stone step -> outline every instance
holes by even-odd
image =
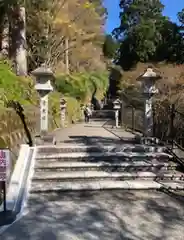
[[[119,180],[125,180],[140,179],[159,180],[157,179],[164,180],[171,180],[169,179],[176,180],[184,180],[184,173],[179,172],[174,170],[172,171],[156,171],[158,172],[149,171],[131,172],[133,173],[125,172],[116,172],[96,171],[78,171],[72,172],[74,171],[60,172],[55,171],[43,172],[35,172],[35,173],[32,180],[34,183],[34,181],[38,183],[51,181],[81,181],[79,180],[90,181],[95,179],[104,180],[112,180],[110,179]]]
[[[101,190],[119,190],[117,189],[126,190],[151,190],[165,188],[175,189],[184,190],[184,182],[177,182],[177,184],[173,184],[173,181],[168,181],[163,184],[161,183],[163,182],[157,182],[150,180],[144,181],[146,180],[134,180],[124,181],[104,180],[102,181],[100,180],[96,181],[84,182],[55,182],[54,184],[51,182],[46,182],[48,183],[43,185],[41,184],[33,183],[31,188],[30,193],[34,194],[35,193],[43,193],[69,191],[80,191]],[[31,194],[30,197],[31,199]]]
[[[85,160],[95,159],[96,161],[102,159],[109,159],[110,157],[110,160],[115,159],[127,160],[129,159],[134,160],[141,159],[139,160],[157,159],[161,159],[165,160],[174,158],[169,154],[165,153],[151,153],[153,152],[146,153],[128,152],[130,153],[122,152],[90,152],[92,153],[84,152],[75,152],[70,153],[65,153],[41,154],[37,154],[36,159],[55,159],[70,160],[74,159],[81,160],[87,159]]]
[[[166,147],[162,146],[149,145],[145,145],[135,144],[136,145],[128,144],[122,144],[121,142],[121,144],[102,146],[104,145],[93,145],[89,146],[83,145],[67,145],[45,146],[37,147],[37,154],[39,154],[39,156],[49,154],[68,153],[79,153],[83,152],[87,153],[98,152],[142,152],[166,152]]]
[[[44,161],[43,162],[47,161],[52,162],[73,162],[71,161],[80,162],[90,162],[95,163],[100,162],[113,163],[115,164],[123,162],[129,162],[146,161],[150,161],[155,162],[153,161],[158,161],[161,163],[167,161],[167,162],[171,160],[172,162],[172,159],[168,159],[167,157],[162,158],[142,157],[117,157],[113,156],[95,157],[89,157],[85,156],[87,157],[81,157],[71,158],[67,157],[63,158],[40,158],[35,161],[40,162]]]
[[[53,161],[47,160],[44,160],[40,161],[36,161],[35,167],[35,171],[39,171],[37,172],[44,171],[74,171],[82,171],[82,170],[86,171],[90,170],[97,171],[105,170],[112,171],[124,171],[131,172],[137,170],[135,171],[140,171],[142,170],[147,171],[166,170],[173,170],[177,168],[177,164],[166,161],[161,162],[157,161],[147,161],[127,162],[112,163],[104,162],[73,162],[67,161],[69,162]]]

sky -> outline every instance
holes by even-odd
[[[105,29],[107,33],[111,33],[113,29],[119,25],[119,12],[120,12],[119,8],[119,4],[120,0],[104,0],[104,4],[108,11],[108,20],[107,18]],[[165,5],[164,14],[165,15],[169,16],[171,20],[176,21],[177,21],[177,17],[176,15],[183,7],[184,9],[184,0],[161,0],[161,2]]]

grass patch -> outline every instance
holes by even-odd
[[[34,84],[31,78],[19,77],[14,74],[11,70],[10,65],[1,61],[0,62],[0,105],[4,107],[4,103],[10,100],[14,100],[18,101],[22,104],[24,105],[31,104],[36,104],[38,98],[37,94],[34,89]]]

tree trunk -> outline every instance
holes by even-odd
[[[69,40],[66,36],[65,43],[65,59],[66,73],[69,74]]]
[[[8,56],[9,48],[9,29],[7,16],[5,16],[4,21],[3,20],[4,24],[2,32],[2,43],[1,48],[3,56],[7,56],[6,57]]]
[[[20,23],[17,36],[17,44],[18,42],[16,49],[16,56],[15,60],[16,64],[16,69],[17,75],[22,76],[27,76],[27,59],[26,42],[26,16],[25,7],[20,7]]]
[[[11,12],[9,20],[9,29],[11,36],[11,40],[10,57],[14,59],[15,65],[16,74],[19,76],[27,76],[27,59],[26,40],[26,18],[25,7],[21,7],[17,6],[11,10]]]
[[[9,33],[8,20],[7,16],[4,12],[3,10],[2,12],[0,12],[1,16],[0,14],[0,49],[2,56],[6,56],[6,57],[8,56],[9,40]]]

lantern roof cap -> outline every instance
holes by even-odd
[[[153,67],[152,66],[148,66],[144,73],[137,78],[137,81],[141,81],[148,78],[150,79],[150,78],[154,80],[158,80],[162,78],[160,74],[157,70],[153,70]]]
[[[45,64],[43,64],[39,67],[33,71],[32,70],[32,75],[37,77],[42,76],[52,76],[52,78],[54,74],[53,73],[51,69],[44,63]]]

